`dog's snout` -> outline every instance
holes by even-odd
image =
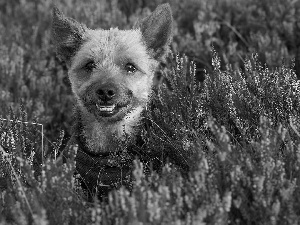
[[[108,101],[114,98],[116,94],[116,89],[111,87],[109,88],[101,88],[96,91],[96,93],[99,99],[103,101]]]

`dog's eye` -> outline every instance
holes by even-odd
[[[93,70],[96,66],[95,62],[93,61],[91,61],[86,64],[85,65],[83,68],[88,71],[89,71]]]
[[[129,63],[128,62],[125,66],[125,70],[129,73],[135,73],[137,69],[136,68],[133,64]]]

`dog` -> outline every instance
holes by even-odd
[[[74,122],[72,136],[68,144],[70,146],[77,144],[79,148],[76,157],[76,169],[90,193],[99,192],[99,188],[107,187],[109,191],[124,175],[117,166],[109,165],[109,155],[120,153],[120,146],[135,142],[139,127],[143,121],[143,113],[151,99],[155,78],[155,74],[159,65],[164,59],[169,50],[169,46],[172,39],[172,30],[173,22],[171,9],[169,4],[163,4],[158,6],[152,14],[141,20],[130,30],[121,30],[114,28],[107,30],[99,29],[93,30],[74,20],[65,16],[57,8],[53,8],[52,38],[58,58],[66,63],[72,91],[76,100]],[[131,169],[124,166],[120,169],[126,170],[126,174],[130,173]]]

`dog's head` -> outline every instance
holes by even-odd
[[[118,30],[117,28],[108,30],[99,29],[95,30],[90,29],[74,20],[66,17],[56,8],[53,11],[52,38],[56,48],[58,57],[62,60],[66,62],[69,72],[69,78],[72,86],[72,90],[77,100],[79,106],[82,110],[86,110],[95,117],[98,121],[113,122],[119,121],[128,116],[137,109],[146,106],[152,91],[153,79],[158,62],[163,58],[167,51],[171,41],[172,31],[172,16],[170,7],[167,3],[159,6],[152,14],[141,21],[131,30]]]

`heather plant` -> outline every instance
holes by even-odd
[[[13,153],[23,149],[21,144],[7,152],[1,146],[2,156],[1,161],[7,168],[19,168],[19,172],[10,174],[11,179],[6,179],[7,185],[2,194],[2,214],[7,222],[21,223],[18,217],[29,224],[37,221],[52,224],[63,223],[84,224],[168,224],[172,223],[183,224],[257,224],[297,224],[299,220],[299,146],[300,142],[298,112],[299,84],[293,71],[283,66],[272,73],[266,68],[261,67],[254,57],[245,62],[248,73],[232,70],[220,71],[220,58],[215,54],[212,60],[214,71],[203,85],[195,82],[195,65],[189,62],[186,57],[175,56],[173,69],[166,72],[168,77],[172,75],[172,92],[165,84],[158,91],[153,104],[153,109],[145,115],[152,123],[150,129],[145,129],[143,137],[147,144],[139,152],[150,155],[159,152],[159,161],[164,163],[163,168],[155,173],[146,167],[150,165],[135,161],[134,179],[132,191],[122,188],[109,194],[108,202],[89,203],[73,175],[74,171],[74,157],[62,165],[62,156],[55,160],[48,156],[45,160],[41,171],[34,176],[34,168],[26,156],[16,157]],[[13,136],[14,143],[19,143],[26,134]],[[21,133],[22,129],[12,126],[13,133]],[[262,88],[273,90],[262,94]],[[162,159],[170,156],[167,162]]]
[[[245,58],[253,53],[258,53],[260,61],[267,64],[270,69],[280,65],[283,59],[290,65],[293,59],[297,54],[299,47],[296,37],[298,30],[297,24],[298,18],[297,13],[300,5],[295,1],[284,1],[280,0],[272,1],[267,0],[263,1],[238,1],[234,0],[226,1],[187,1],[175,4],[175,17],[178,24],[178,33],[175,39],[177,46],[177,50],[193,57],[200,67],[211,70],[212,68],[209,59],[211,55],[212,45],[219,53],[224,66],[229,63],[238,68],[243,66],[243,62]]]
[[[166,78],[158,90],[154,91],[153,101],[144,115],[151,125],[142,129],[144,145],[136,149],[140,154],[140,158],[133,161],[133,181],[131,191],[123,187],[110,193],[106,202],[88,201],[74,174],[76,147],[72,148],[68,160],[57,153],[63,144],[63,134],[57,131],[64,129],[68,133],[71,117],[72,105],[65,67],[54,56],[49,34],[51,1],[2,1],[0,4],[0,69],[0,224],[299,224],[300,212],[299,170],[300,166],[300,123],[299,112],[300,85],[292,64],[282,62],[282,55],[288,60],[295,56],[294,42],[294,1],[189,1],[172,3],[176,25],[174,47],[194,56],[195,60],[178,54],[170,56],[162,73]],[[67,0],[56,4],[69,15],[93,27],[108,28],[112,26],[130,27],[138,16],[148,13],[147,6],[151,9],[157,4],[139,0],[136,7],[131,1],[89,2]],[[204,71],[206,79],[202,84],[196,80],[199,63],[208,69]],[[193,21],[191,26],[185,26],[186,21]],[[213,42],[216,51],[210,50]],[[253,50],[259,54],[247,54]]]

